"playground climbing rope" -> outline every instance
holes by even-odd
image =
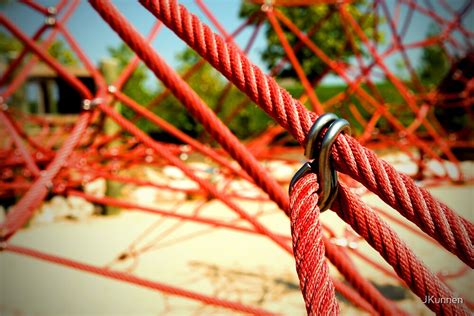
[[[461,22],[469,7],[451,11],[452,19],[438,15],[434,9],[409,0],[396,1],[395,8],[406,7],[435,21],[441,29],[440,35],[407,44],[405,37],[411,14],[403,22],[392,14],[385,0],[375,0],[369,8],[386,20],[394,43],[385,50],[380,50],[369,39],[352,15],[346,2],[322,1],[332,7],[326,16],[337,15],[345,25],[348,47],[357,38],[372,56],[369,63],[356,51],[357,65],[346,65],[327,55],[309,37],[318,27],[305,34],[279,7],[296,5],[287,1],[254,1],[262,5],[257,24],[252,24],[253,15],[231,34],[226,31],[202,0],[195,1],[218,33],[176,0],[140,0],[141,5],[157,19],[148,37],[140,34],[110,0],[88,0],[91,6],[103,20],[136,54],[115,81],[109,85],[65,26],[80,1],[61,1],[54,7],[47,8],[33,1],[23,0],[23,4],[43,14],[46,21],[31,38],[6,16],[0,14],[0,24],[24,45],[23,50],[8,66],[0,79],[2,86],[0,119],[6,139],[0,158],[0,196],[17,198],[1,226],[2,250],[24,255],[208,304],[251,314],[273,314],[264,309],[138,277],[130,273],[83,263],[14,244],[13,240],[50,195],[77,196],[95,204],[137,210],[181,221],[162,235],[172,234],[184,222],[199,223],[212,229],[223,228],[265,237],[294,257],[300,286],[308,315],[339,314],[340,308],[335,293],[339,293],[356,306],[372,314],[404,314],[408,313],[383,296],[360,272],[349,256],[351,252],[403,284],[422,300],[428,297],[456,297],[455,291],[447,285],[445,277],[431,271],[389,224],[391,216],[367,204],[354,192],[358,182],[413,224],[410,229],[453,254],[466,266],[459,275],[474,267],[474,224],[434,197],[427,189],[419,186],[413,176],[398,172],[394,166],[379,158],[372,148],[386,148],[395,144],[421,168],[428,158],[442,166],[444,175],[435,180],[467,181],[452,148],[459,147],[473,148],[472,140],[454,139],[429,112],[436,99],[450,98],[439,91],[427,91],[420,83],[406,51],[439,43],[447,53],[472,54],[473,33]],[[336,234],[321,221],[318,202],[321,198],[318,174],[310,172],[299,177],[288,195],[282,185],[260,161],[287,150],[285,146],[278,147],[278,136],[286,132],[302,146],[307,146],[309,130],[321,114],[342,103],[346,104],[352,119],[364,127],[363,132],[353,136],[341,133],[330,150],[332,163],[340,175],[334,202],[330,208],[378,253],[393,269],[394,273],[355,250],[334,245]],[[71,125],[20,112],[11,102],[13,94],[27,79],[32,69],[39,62],[46,64],[82,96],[82,111]],[[145,206],[111,196],[96,196],[79,189],[86,184],[99,178],[166,191],[197,195],[202,201],[190,215],[172,209]],[[211,109],[186,80],[207,63],[229,80],[220,98],[221,104],[233,86],[248,96],[225,121],[220,119],[218,107]],[[151,41],[165,25],[202,58],[184,74],[178,74],[151,45]],[[313,83],[308,79],[295,53],[302,48],[307,49],[325,64],[326,73],[334,73],[348,85],[346,90],[325,101],[319,100]],[[252,46],[264,18],[281,43],[286,55],[267,75],[246,56]],[[211,146],[189,136],[159,116],[159,103],[171,94],[179,101],[220,147]],[[227,122],[252,101],[277,123],[245,145],[229,129]],[[141,61],[164,86],[163,92],[147,105],[140,105],[121,90]],[[97,88],[94,92],[47,53],[47,49],[60,32],[93,79]],[[136,165],[160,167],[173,166],[196,185],[191,189],[135,178],[118,172]],[[291,237],[274,232],[265,222],[265,217],[251,212],[237,203],[238,198],[272,203],[290,218]],[[385,100],[380,98],[370,74],[376,67],[395,88],[413,117],[408,127],[399,120]],[[181,157],[192,152],[207,157],[215,164],[218,175],[225,185],[218,185],[186,163]],[[283,65],[289,65],[295,70],[304,89],[298,100],[273,79]],[[470,315],[473,304],[466,296],[463,303],[450,305],[428,300],[427,307],[439,315]],[[156,141],[134,123],[143,118],[180,140],[186,147]],[[237,216],[233,222],[202,214],[201,208],[211,200],[218,200]],[[399,53],[413,80],[409,84],[398,78],[387,66],[385,58]],[[473,78],[455,70],[457,80],[464,83],[460,107],[472,112]],[[228,188],[236,180],[245,182],[257,194],[250,198]],[[246,27],[254,30],[245,49],[239,48],[233,39]],[[114,134],[105,134],[100,123],[106,118],[113,120],[121,129]],[[368,122],[348,99],[355,97],[371,115]],[[383,119],[387,121],[393,132],[382,136],[376,129],[377,122]],[[114,106],[118,102],[134,112],[134,118],[126,118]],[[138,260],[140,254],[154,248],[152,244],[142,248],[125,254]],[[283,28],[290,31],[299,42],[294,46],[289,45]],[[32,135],[19,120],[39,127],[39,134]],[[347,283],[329,274],[331,268],[336,268]],[[298,1],[297,5],[323,5],[319,1]],[[413,147],[425,153],[415,158]],[[158,228],[158,224],[142,233],[146,235]],[[49,29],[49,38],[39,41]],[[299,163],[298,159],[288,159],[288,163]],[[118,139],[122,140],[114,147],[110,145]]]

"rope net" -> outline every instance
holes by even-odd
[[[175,1],[141,0],[141,5],[157,19],[147,36],[140,34],[111,1],[89,0],[89,5],[135,54],[120,74],[112,79],[99,70],[69,32],[67,24],[80,2],[60,0],[53,8],[32,1],[22,0],[22,4],[40,13],[45,21],[31,37],[5,15],[0,15],[0,25],[23,44],[22,51],[10,61],[1,77],[1,109],[0,198],[11,205],[1,227],[3,250],[159,291],[166,297],[179,297],[199,302],[202,313],[218,312],[223,308],[250,314],[274,314],[282,311],[264,301],[251,301],[242,290],[223,283],[219,291],[204,291],[175,275],[182,284],[140,277],[136,272],[147,255],[224,230],[267,240],[295,260],[299,284],[308,315],[344,313],[335,292],[359,309],[374,314],[404,314],[412,312],[396,304],[365,277],[359,262],[378,271],[393,283],[410,290],[436,314],[469,315],[473,304],[466,293],[458,293],[449,282],[467,275],[474,264],[474,224],[432,196],[426,188],[449,182],[472,184],[471,174],[465,172],[459,154],[473,149],[471,129],[446,126],[447,113],[456,113],[473,121],[473,34],[464,18],[471,12],[470,1],[456,9],[446,1],[420,3],[408,0],[370,2],[360,16],[356,16],[349,1],[253,1],[258,9],[232,33],[221,25],[218,16],[201,0],[194,1],[210,26]],[[94,265],[15,242],[18,235],[61,195],[81,204],[81,210],[99,208],[105,212],[116,210],[142,212],[158,218],[132,237],[127,247],[112,255],[106,264]],[[340,135],[331,153],[335,167],[340,173],[339,193],[331,209],[331,221],[338,217],[347,224],[339,231],[323,220],[318,208],[318,180],[316,174],[308,174],[297,182],[290,198],[285,190],[302,159],[300,145],[304,146],[309,129],[320,114],[335,111],[352,123],[354,136]],[[82,99],[80,114],[64,116],[31,114],[15,104],[15,93],[27,83],[37,65],[46,65]],[[151,43],[165,26],[198,54],[195,64],[181,73],[170,67]],[[459,259],[459,269],[451,273],[430,270],[398,234],[408,232]],[[451,64],[447,74],[439,85],[424,85],[409,52],[437,46]],[[247,56],[264,24],[282,46],[282,56],[266,73],[251,62]],[[165,87],[147,104],[140,104],[124,92],[124,88],[139,65],[144,64]],[[258,135],[243,142],[228,128],[241,112],[256,105],[274,120]],[[189,79],[209,64],[228,80],[216,103],[211,106],[189,85]],[[199,137],[190,136],[159,115],[161,103],[173,95],[204,129]],[[339,53],[329,57],[312,39],[335,17],[343,24],[344,44]],[[65,40],[94,84],[90,85],[48,53],[48,49],[59,35]],[[329,10],[309,31],[302,31],[287,11],[325,5]],[[427,17],[440,32],[412,41],[407,34],[417,16]],[[303,89],[290,94],[273,79],[285,71],[294,72]],[[343,82],[345,88],[323,100],[317,92],[321,82],[332,76]],[[412,171],[397,172],[395,159],[392,166],[373,152],[398,151]],[[268,287],[279,288],[274,278],[219,270],[230,281],[264,279]],[[317,76],[305,72],[300,50],[321,62],[323,69]],[[137,125],[139,121],[158,127],[178,142],[172,143],[155,138]],[[223,105],[233,88],[242,91],[242,99],[223,114]],[[290,217],[290,229],[277,230],[271,219],[283,215]],[[361,198],[373,193],[394,210],[365,202]],[[214,277],[218,274],[216,266],[193,262],[193,269],[207,271]],[[372,38],[382,24],[386,25],[387,46]],[[240,48],[233,39],[250,29],[247,46]],[[378,83],[382,78],[397,95],[390,99]],[[388,61],[399,58],[404,74],[396,74]],[[461,298],[461,302],[442,302],[425,298]],[[364,19],[372,21],[371,35],[363,26]],[[352,59],[342,58],[344,49],[354,54]],[[158,196],[150,202],[143,198],[148,193]],[[106,191],[93,190],[99,182]],[[197,229],[183,229],[191,224]]]

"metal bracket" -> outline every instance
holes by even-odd
[[[308,133],[305,150],[305,156],[312,162],[307,162],[296,172],[291,181],[289,187],[289,193],[291,194],[292,188],[299,179],[310,172],[316,172],[318,175],[318,180],[320,184],[318,204],[321,212],[327,210],[331,205],[337,195],[338,187],[338,177],[330,159],[330,150],[340,133],[345,132],[350,134],[350,127],[349,122],[332,113],[327,113],[322,115],[316,120]],[[326,127],[327,129],[323,136],[322,132]],[[317,144],[321,144],[318,151]]]
[[[103,99],[99,98],[96,98],[91,100],[87,99],[84,99],[82,102],[82,110],[87,111],[93,110],[96,107],[103,102]]]

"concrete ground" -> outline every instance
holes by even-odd
[[[305,307],[299,290],[293,257],[267,238],[258,235],[215,228],[200,224],[185,222],[136,211],[123,211],[118,215],[105,217],[93,215],[74,220],[66,219],[38,221],[21,231],[11,240],[12,244],[24,246],[87,263],[133,273],[138,276],[218,297],[238,301],[286,315],[305,315]],[[204,305],[198,302],[164,294],[144,288],[20,255],[4,252],[0,256],[0,315],[229,315],[235,312]],[[454,256],[392,221],[391,225],[416,253],[434,272],[458,272],[464,266]],[[353,256],[362,274],[379,287],[411,315],[427,315],[431,314],[415,296],[402,288],[399,283]],[[474,222],[474,184],[457,185],[444,182],[430,189],[431,193],[470,220]],[[271,202],[238,201],[239,205],[251,214],[259,214],[259,220],[274,231],[290,236],[289,219]],[[191,214],[200,200],[176,202],[154,196],[154,191],[139,193],[140,202],[184,214]],[[467,299],[474,300],[474,273],[469,269],[460,277],[451,279],[447,282],[455,291]],[[210,201],[201,210],[201,215],[225,220],[236,219],[235,215],[219,201]],[[150,234],[135,243],[135,248],[149,247],[135,259],[128,257],[114,262],[146,229]],[[322,220],[341,236],[347,227],[333,212],[322,213]],[[361,196],[370,205],[379,206],[398,217],[404,219],[386,206],[374,195],[367,193]],[[383,259],[364,242],[357,242],[356,248],[383,264]],[[349,304],[341,302],[342,315],[361,315],[360,311]],[[463,166],[468,173],[472,173],[472,163]],[[334,277],[340,277],[332,266],[331,273]],[[399,162],[401,169],[410,167]]]

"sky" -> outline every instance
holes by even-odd
[[[121,40],[99,16],[87,1],[83,0],[78,7],[66,25],[79,44],[93,62],[97,63],[102,58],[109,56],[107,48],[119,45]],[[43,17],[37,12],[15,0],[11,0],[1,7],[2,12],[25,32],[30,35],[34,33],[44,21]],[[243,21],[238,16],[241,0],[205,0],[206,5],[229,33],[236,29]],[[139,4],[132,0],[116,0],[112,2],[142,34],[147,34],[156,20],[150,13]],[[174,68],[177,64],[176,55],[185,48],[185,44],[164,26],[152,45],[161,56]],[[407,42],[424,38],[427,32],[432,26],[430,18],[420,14],[415,14],[406,37]],[[260,31],[255,43],[248,57],[261,68],[267,69],[259,56],[266,46],[264,32]],[[211,25],[194,0],[181,0],[180,3],[184,4],[191,12],[197,14],[206,24]],[[244,47],[253,29],[247,27],[235,40],[240,47]],[[466,17],[464,23],[470,30],[474,32],[474,14],[472,9]],[[436,1],[431,1],[435,7],[437,14],[444,16],[449,16],[445,9],[439,6]],[[394,56],[385,60],[390,68],[394,68],[399,56]],[[410,51],[409,56],[415,61],[419,59],[420,51]],[[47,6],[54,5],[57,1],[40,0],[39,3]],[[403,6],[400,15],[402,20],[409,10],[407,6]],[[465,2],[460,0],[448,1],[458,6]],[[393,7],[394,0],[387,0],[388,4]],[[383,28],[388,35],[387,24]]]
[[[109,55],[106,48],[119,45],[120,39],[100,17],[87,1],[82,1],[66,25],[79,44],[93,61],[97,62],[102,58]],[[143,34],[147,34],[157,19],[139,4],[132,0],[114,0],[114,4],[135,27]],[[40,14],[26,6],[14,1],[2,9],[6,15],[28,34],[32,35],[44,21]],[[238,16],[240,2],[231,0],[213,0],[205,2],[213,13],[218,16],[220,22],[227,31],[237,28],[243,21]],[[164,26],[152,45],[169,64],[176,67],[176,54],[185,48],[185,44]],[[261,32],[256,42],[259,48],[252,50],[249,56],[261,66],[258,52],[265,44],[264,36]],[[180,1],[190,10],[208,23],[209,22],[194,1]],[[236,40],[237,44],[244,45],[250,35],[251,29],[247,28]],[[57,1],[38,1],[48,6],[53,4]]]

